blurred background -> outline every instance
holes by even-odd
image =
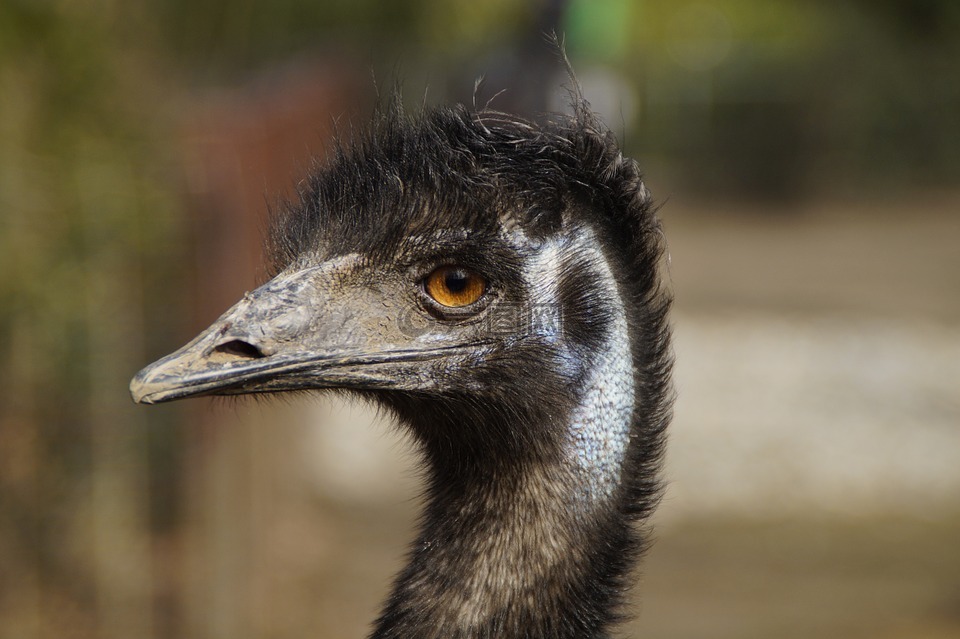
[[[671,638],[960,638],[960,45],[960,4],[949,0],[670,0],[417,0],[387,3],[374,0],[3,0],[0,11],[0,638],[343,638],[364,636],[412,535],[419,486],[407,443],[367,409],[325,398],[270,402],[194,401],[148,408],[131,404],[127,382],[140,367],[182,344],[263,279],[260,245],[264,216],[325,153],[334,125],[362,124],[373,105],[373,86],[402,80],[410,105],[472,99],[474,79],[486,76],[479,100],[526,114],[564,108],[563,74],[542,33],[561,32],[588,97],[643,168],[663,211],[674,291],[678,398],[666,471],[670,487],[655,520],[656,540],[633,592],[635,617],[624,636]]]

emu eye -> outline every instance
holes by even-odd
[[[455,308],[467,306],[477,301],[486,291],[486,281],[482,276],[468,269],[452,265],[445,265],[437,268],[427,276],[424,282],[425,292],[435,301],[442,306]]]

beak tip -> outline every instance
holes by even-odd
[[[129,390],[132,400],[138,404],[152,404],[155,402],[150,398],[151,385],[146,379],[146,373],[148,369],[143,369],[130,381]]]

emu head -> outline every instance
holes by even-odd
[[[635,162],[623,159],[611,135],[583,108],[540,126],[499,113],[455,107],[431,110],[408,118],[398,109],[382,116],[369,133],[300,185],[299,199],[275,216],[270,241],[273,278],[238,302],[188,345],[139,372],[130,387],[136,402],[154,403],[198,395],[256,393],[335,388],[371,395],[397,410],[402,418],[442,429],[455,422],[459,435],[480,446],[495,439],[497,447],[522,449],[547,434],[495,426],[518,416],[534,416],[533,422],[547,424],[568,410],[592,362],[593,352],[611,335],[617,310],[627,318],[634,359],[663,360],[663,344],[658,345],[667,303],[658,293],[657,262],[661,254],[660,231]],[[429,440],[452,435],[426,432],[423,424],[418,434]],[[642,383],[665,385],[665,378]]]

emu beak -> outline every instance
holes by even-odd
[[[184,347],[141,370],[131,381],[130,391],[135,403],[152,404],[193,396],[272,392],[318,388],[397,388],[417,377],[416,363],[443,356],[458,348],[435,342],[419,343],[403,320],[389,309],[405,307],[396,300],[385,300],[383,291],[370,287],[346,287],[321,266],[281,275],[249,294]]]

